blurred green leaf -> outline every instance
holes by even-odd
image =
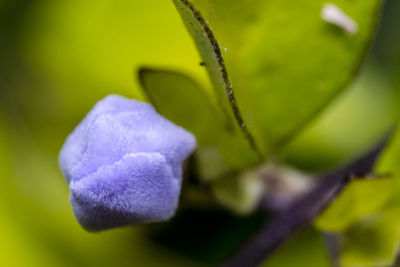
[[[290,240],[267,260],[262,264],[262,267],[326,267],[331,266],[329,260],[329,256],[326,250],[325,250],[323,241],[320,235],[316,230],[308,229],[300,233]]]
[[[249,1],[209,0],[194,0],[193,5],[202,15],[195,12],[187,0],[173,0],[177,7],[202,56],[221,102],[225,103],[224,108],[228,108],[228,97],[226,85],[232,83],[234,92],[237,98],[237,105],[250,132],[263,152],[274,151],[292,138],[312,118],[340,93],[355,75],[372,38],[380,5],[380,0],[361,0],[351,1],[339,0],[334,3],[357,22],[359,30],[356,35],[350,36],[321,19],[320,14],[325,1],[320,0],[288,1],[271,1],[253,0]],[[223,56],[229,76],[224,75],[220,64]],[[212,34],[204,27],[204,23],[211,25]],[[204,22],[197,18],[204,16]],[[230,78],[229,83],[223,81]],[[217,37],[214,41],[210,36]]]
[[[346,267],[363,267],[390,266],[395,259],[400,241],[400,200],[399,196],[400,190],[400,182],[398,178],[400,174],[399,162],[400,156],[400,132],[397,127],[391,141],[380,158],[374,171],[376,173],[388,173],[392,178],[382,178],[365,180],[357,180],[358,184],[350,185],[328,209],[321,215],[323,220],[321,223],[321,217],[316,220],[316,226],[325,231],[342,231],[340,240],[341,254],[340,258],[341,266]],[[366,215],[368,216],[354,216],[354,214]],[[354,193],[358,190],[358,194]]]
[[[398,209],[384,212],[367,221],[361,222],[355,225],[345,233],[343,237],[340,261],[343,267],[364,267],[385,266],[389,266],[394,262],[396,254],[398,250],[398,246],[400,239],[400,212]]]
[[[396,27],[400,26],[400,16],[398,15],[400,12],[400,2],[396,0],[386,0],[384,8],[382,18],[380,22],[379,30],[376,42],[374,44],[374,48],[373,52],[379,59],[380,66],[386,71],[390,73],[390,75],[400,77],[398,74],[400,71],[400,31],[393,31],[394,25],[396,25]]]
[[[182,73],[167,70],[147,68],[141,68],[139,71],[139,78],[147,98],[162,115],[196,135],[197,140],[200,144],[205,145],[215,144],[215,136],[219,133],[222,126],[221,115],[212,103],[210,98],[203,90],[198,83]]]
[[[377,64],[375,59],[371,56],[368,61],[363,67],[361,73],[350,87],[327,108],[319,117],[307,126],[285,149],[282,160],[298,168],[312,172],[333,168],[339,164],[343,164],[366,152],[368,147],[382,138],[396,122],[399,112],[399,92],[392,84],[386,72]]]
[[[395,177],[392,193],[388,205],[400,206],[400,163],[399,165],[400,159],[400,129],[398,124],[395,130],[391,140],[379,159],[375,168],[375,173],[388,173],[394,177]],[[397,99],[398,102],[400,99]]]
[[[205,92],[196,81],[179,72],[158,69],[142,68],[139,72],[141,82],[149,99],[154,105],[159,112],[167,118],[195,134],[198,142],[197,156],[203,178],[210,179],[214,179],[226,172],[251,166],[257,163],[257,159],[242,136],[233,130],[234,127],[231,122]]]
[[[329,232],[340,232],[345,230],[350,226],[366,216],[371,215],[379,211],[383,207],[391,192],[395,182],[393,177],[377,177],[373,178],[358,178],[354,179],[348,184],[344,190],[317,218],[314,223],[316,227],[322,231]]]

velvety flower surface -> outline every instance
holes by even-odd
[[[59,164],[71,190],[70,199],[75,215],[82,226],[88,230],[95,231],[127,225],[161,221],[168,219],[174,214],[178,203],[181,188],[182,172],[182,163],[195,148],[195,139],[192,134],[159,115],[150,104],[111,95],[98,102],[84,119],[67,139],[59,155]]]

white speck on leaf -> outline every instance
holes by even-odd
[[[334,4],[330,3],[327,3],[323,6],[321,14],[321,18],[325,21],[335,25],[341,28],[346,32],[351,35],[355,35],[357,33],[358,29],[358,24],[338,7]]]

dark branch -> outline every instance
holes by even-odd
[[[294,234],[307,225],[340,193],[352,177],[362,177],[368,175],[372,170],[378,157],[386,145],[390,136],[388,136],[367,154],[341,169],[325,175],[315,187],[308,193],[297,201],[271,221],[266,222],[257,233],[254,234],[242,248],[227,261],[221,265],[225,267],[250,267],[257,266]]]

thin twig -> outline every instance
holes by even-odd
[[[252,267],[257,266],[294,234],[307,225],[336,197],[353,177],[361,177],[370,173],[378,157],[386,145],[390,135],[389,135],[373,149],[368,153],[354,162],[337,171],[328,174],[308,193],[293,204],[286,210],[280,214],[278,214],[276,218],[266,222],[257,233],[255,233],[241,249],[222,265],[225,267]]]

